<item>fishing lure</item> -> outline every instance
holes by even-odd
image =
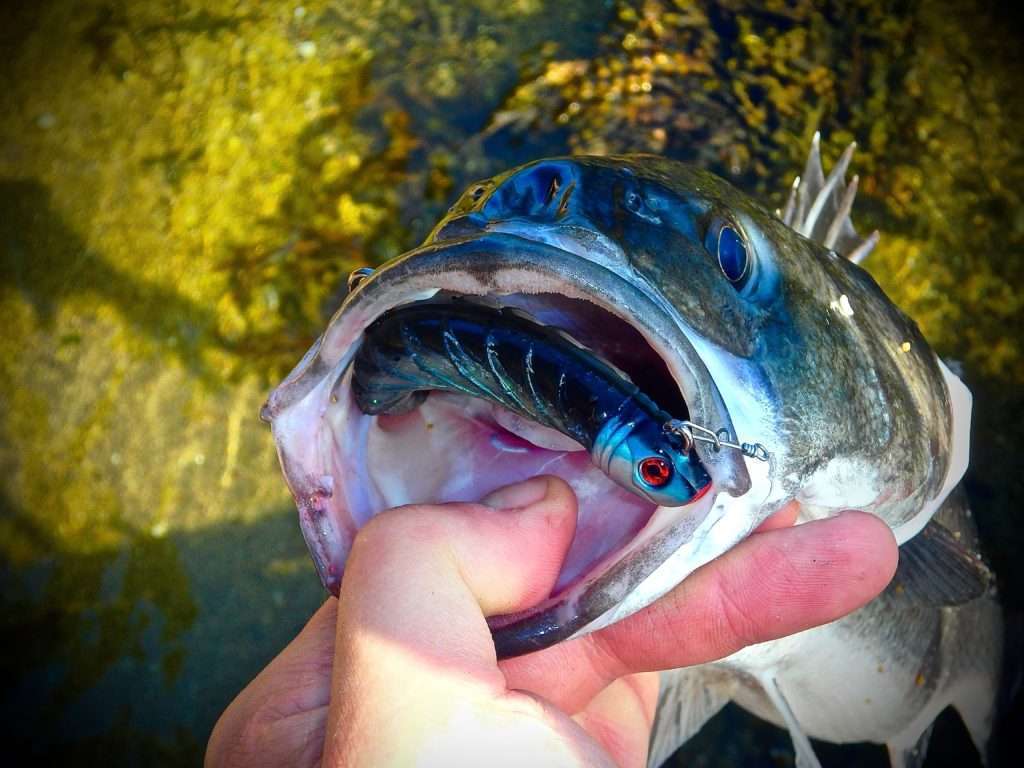
[[[353,392],[360,410],[370,415],[402,413],[417,407],[430,390],[444,390],[483,398],[573,438],[588,450],[594,463],[619,485],[661,506],[681,506],[695,498],[711,481],[688,440],[665,426],[673,420],[621,372],[554,328],[536,323],[514,310],[453,301],[412,304],[387,312],[368,327],[354,361]]]

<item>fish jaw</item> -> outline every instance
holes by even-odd
[[[752,482],[746,461],[735,452],[695,447],[712,481],[703,495],[682,507],[655,507],[616,486],[580,451],[542,449],[552,436],[528,434],[522,445],[508,428],[510,415],[481,411],[480,401],[433,395],[414,417],[369,417],[356,408],[350,385],[350,363],[364,328],[389,309],[445,293],[481,297],[546,314],[545,296],[596,306],[634,328],[660,357],[683,396],[692,419],[733,431],[728,410],[689,338],[649,291],[574,253],[505,233],[487,233],[478,237],[422,247],[385,267],[358,287],[296,370],[271,395],[262,413],[271,423],[285,476],[296,502],[305,539],[325,587],[337,595],[346,557],[357,531],[374,513],[407,503],[478,500],[495,487],[546,471],[561,475],[577,491],[581,507],[576,546],[587,550],[587,541],[608,537],[595,547],[597,556],[571,556],[551,598],[525,614],[492,620],[498,650],[504,657],[539,649],[587,629],[592,622],[611,611],[630,613],[648,604],[634,589],[668,560],[682,567],[670,588],[691,570],[677,554],[709,518],[722,517],[730,499],[748,497]],[[447,466],[407,465],[417,457],[393,452],[427,430],[445,450],[420,452],[457,462],[451,446],[475,445],[471,457],[462,457],[457,475]],[[611,502],[622,519],[608,531],[590,522]],[[750,506],[740,527],[748,531],[756,524]],[[701,533],[704,549],[724,539]],[[402,469],[390,474],[381,472],[381,464]],[[433,486],[415,478],[440,478]],[[515,467],[516,471],[495,471],[498,466]],[[475,438],[459,442],[459,432]]]

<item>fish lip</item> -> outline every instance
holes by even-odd
[[[288,442],[289,412],[321,387],[320,398],[325,396],[345,372],[363,329],[383,312],[443,290],[466,294],[491,295],[555,292],[593,302],[636,328],[666,363],[696,423],[735,430],[724,400],[684,327],[665,308],[665,299],[638,276],[635,281],[579,254],[519,234],[489,231],[426,245],[402,255],[362,282],[335,314],[324,333],[285,380],[271,394],[261,414],[272,425],[284,474],[297,504],[304,537],[325,588],[337,595],[347,548],[338,544],[338,523],[323,512],[335,489],[324,487],[323,475],[303,470],[293,456],[294,441]],[[674,524],[652,535],[641,549],[610,564],[588,584],[572,607],[555,600],[506,623],[500,616],[491,623],[496,645],[501,658],[538,650],[573,635],[613,608],[682,545],[693,531]],[[745,494],[752,484],[743,459],[731,451],[716,452],[701,444],[695,447],[712,481],[712,496]],[[679,509],[694,509],[696,500]]]

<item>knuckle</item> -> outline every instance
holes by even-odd
[[[272,699],[260,704],[242,724],[235,733],[220,741],[215,748],[210,748],[207,760],[207,768],[252,768],[265,765],[288,764],[300,768],[319,764],[323,746],[323,733],[319,725],[310,725],[300,711],[296,711],[294,702]],[[295,720],[294,724],[283,728],[283,723]],[[323,708],[323,722],[326,718],[326,708]]]
[[[414,538],[418,540],[430,540],[445,536],[452,519],[478,508],[477,504],[459,502],[441,505],[429,504],[412,504],[395,507],[378,513],[365,523],[357,533],[357,540],[385,539],[398,536]]]
[[[269,726],[269,719],[257,711],[244,721],[234,732],[229,734],[219,733],[212,739],[208,750],[206,762],[207,768],[237,768],[258,764],[256,758],[264,753],[264,747]]]
[[[716,606],[722,629],[726,636],[722,639],[724,645],[731,647],[741,647],[755,643],[759,640],[757,618],[752,615],[748,601],[744,600],[742,594],[738,594],[734,584],[728,578],[718,577],[715,592],[717,602]]]
[[[582,645],[592,668],[597,671],[601,679],[607,684],[631,672],[611,641],[607,633],[598,632],[588,636],[592,639]]]
[[[353,545],[353,554],[358,550],[378,553],[384,547],[397,540],[426,540],[439,536],[439,522],[434,515],[430,514],[430,509],[421,505],[408,505],[386,510],[376,515],[364,524],[357,533]]]

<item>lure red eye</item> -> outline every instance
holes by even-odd
[[[641,479],[648,485],[655,488],[662,487],[668,483],[672,475],[672,469],[669,463],[663,459],[658,457],[649,457],[640,461],[638,468]]]

